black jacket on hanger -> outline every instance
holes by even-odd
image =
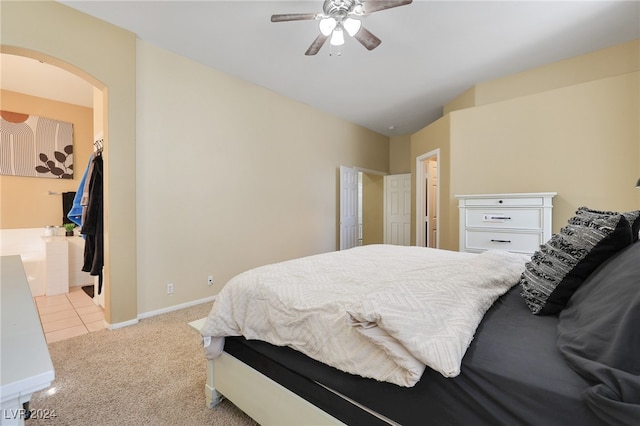
[[[100,294],[102,289],[102,271],[104,263],[103,213],[103,160],[101,155],[96,155],[93,161],[93,172],[89,184],[89,197],[86,215],[80,232],[86,236],[85,243],[83,271],[88,272],[93,276],[99,276],[99,281],[98,294]]]

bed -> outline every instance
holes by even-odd
[[[424,248],[377,245],[318,255],[252,269],[232,279],[216,298],[209,316],[191,324],[202,333],[208,364],[206,395],[211,408],[224,396],[261,424],[400,424],[473,425],[518,424],[568,425],[637,424],[640,420],[640,272],[639,211],[621,214],[582,208],[564,228],[531,257],[505,252],[463,253]]]

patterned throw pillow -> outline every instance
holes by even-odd
[[[630,225],[627,219],[621,214],[614,215],[592,214],[583,211],[570,219],[567,226],[561,229],[560,233],[555,235],[535,253],[527,264],[520,280],[522,290],[521,295],[532,312],[539,315],[552,314],[560,312],[576,289],[601,263],[620,250],[632,243],[633,239]]]
[[[576,212],[577,215],[586,214],[613,215],[617,215],[622,214],[627,220],[630,223],[633,236],[633,242],[638,241],[639,237],[640,227],[640,210],[631,211],[627,212],[618,212],[608,211],[594,210],[587,207],[580,207]]]

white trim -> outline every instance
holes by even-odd
[[[110,330],[113,330],[137,324],[140,319],[144,319],[182,309],[205,303],[211,303],[215,300],[216,296],[214,295],[208,297],[187,302],[176,305],[173,305],[168,307],[139,314],[136,319],[131,320],[113,324],[110,324],[105,321],[105,327]]]
[[[133,325],[137,324],[139,321],[136,317],[136,319],[131,320],[113,324],[108,323],[105,321],[104,323],[106,328],[110,330],[113,330]]]
[[[441,168],[440,163],[440,150],[439,148],[421,155],[416,158],[416,219],[415,223],[416,233],[416,246],[426,246],[425,235],[425,226],[423,218],[426,214],[425,209],[425,184],[424,161],[429,158],[435,157],[438,164],[437,173],[438,186],[437,187],[437,217],[440,218],[441,200],[440,186],[441,188],[440,172]],[[437,227],[437,236],[436,247],[440,248],[440,219],[435,227]]]
[[[217,296],[213,295],[208,297],[187,302],[181,304],[175,305],[160,309],[138,314],[138,319],[143,319],[166,313],[205,303],[213,302]]]
[[[455,198],[460,199],[473,198],[477,199],[490,198],[523,198],[540,197],[544,198],[544,202],[550,204],[543,204],[543,206],[551,206],[549,199],[557,195],[557,192],[534,192],[530,193],[508,193],[486,194],[479,194],[457,195],[454,196]]]
[[[355,167],[351,167],[357,171],[362,172],[364,173],[382,176],[390,175],[388,174],[390,173],[381,171],[370,169],[359,167],[353,166]]]
[[[387,176],[383,177],[383,243],[387,245],[387,181],[386,177]]]

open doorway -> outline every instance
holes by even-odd
[[[416,158],[416,245],[424,247],[439,248],[439,216],[440,206],[439,175],[439,149],[436,149],[420,156]]]
[[[104,233],[105,252],[104,267],[105,321],[111,329],[138,323],[138,279],[137,236],[135,208],[136,204],[136,83],[137,39],[135,35],[121,28],[105,23],[96,24],[95,19],[82,14],[74,13],[69,8],[50,2],[12,2],[14,6],[5,8],[3,3],[2,12],[8,21],[22,23],[8,28],[0,46],[0,53],[29,57],[64,69],[84,79],[103,92],[104,144]],[[57,36],[52,43],[52,33]],[[63,91],[59,86],[54,88]]]
[[[383,242],[384,190],[384,177],[387,173],[366,169],[341,166],[339,171],[340,175],[339,184],[339,210],[340,214],[339,221],[339,249],[343,250],[357,246]]]
[[[2,65],[2,88],[4,95],[3,108],[20,111],[28,116],[34,113],[72,123],[73,146],[72,151],[74,178],[56,181],[11,179],[8,191],[3,191],[3,201],[12,197],[11,193],[19,192],[22,205],[30,206],[35,213],[20,216],[21,222],[16,226],[9,226],[22,236],[22,250],[37,253],[37,260],[25,265],[28,273],[35,269],[34,278],[29,282],[33,296],[41,296],[45,294],[46,277],[38,265],[45,261],[40,248],[42,242],[36,232],[44,223],[59,227],[58,217],[50,220],[51,212],[65,209],[61,195],[74,195],[95,149],[94,143],[98,137],[103,138],[105,95],[87,75],[71,65],[38,52],[16,49],[0,53],[0,61]],[[92,285],[96,280],[81,269],[83,260],[84,241],[76,230],[74,238],[68,238],[69,274],[68,285],[72,291]],[[97,291],[96,285],[94,303],[105,309],[105,293]],[[66,209],[62,222],[66,220]]]

